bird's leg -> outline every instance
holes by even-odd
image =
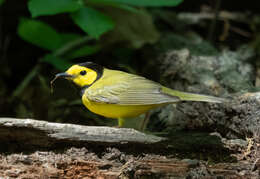
[[[140,127],[140,131],[144,131],[145,130],[147,125],[149,121],[150,115],[149,111],[145,113],[145,116],[142,122]]]
[[[125,124],[125,119],[121,118],[118,118],[118,126],[116,127],[120,128],[124,126],[123,125]]]

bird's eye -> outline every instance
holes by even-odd
[[[82,76],[86,74],[87,73],[84,69],[83,71],[80,71],[80,75],[82,75]]]

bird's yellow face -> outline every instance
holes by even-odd
[[[97,72],[89,68],[82,66],[78,65],[74,65],[72,66],[64,73],[68,75],[66,78],[67,79],[73,81],[77,86],[82,87],[91,85],[96,80],[98,75]]]
[[[101,66],[92,62],[84,62],[86,63],[82,63],[71,66],[66,72],[56,74],[55,78],[51,81],[51,89],[52,89],[54,81],[59,78],[65,78],[72,81],[78,86],[81,88],[85,88],[89,87],[96,81],[102,77],[104,68]]]
[[[92,62],[84,62],[86,63],[81,63],[71,66],[67,71],[63,73],[59,73],[55,75],[55,77],[51,82],[51,89],[53,89],[53,84],[57,78],[64,78],[68,80],[70,80],[75,84],[81,88],[87,88],[91,86],[96,81],[102,77],[104,69],[103,67],[99,65]]]

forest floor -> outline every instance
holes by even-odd
[[[105,152],[101,153],[99,156],[95,153],[89,151],[85,148],[74,148],[74,147],[61,152],[56,152],[38,151],[28,154],[19,153],[21,154],[0,155],[0,176],[3,178],[71,178],[140,178],[144,177],[155,178],[183,178],[187,177],[196,178],[214,178],[218,177],[233,178],[258,178],[260,163],[259,158],[252,162],[247,161],[249,153],[244,154],[244,159],[240,161],[228,163],[213,163],[195,159],[180,159],[170,156],[147,154],[144,153],[136,156],[122,152],[116,148],[107,148]]]

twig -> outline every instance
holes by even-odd
[[[82,38],[80,38],[70,42],[66,44],[60,48],[56,50],[53,54],[55,56],[61,56],[76,48],[85,44],[85,43],[90,41],[94,39],[93,38],[88,36]]]
[[[215,32],[216,24],[218,19],[220,6],[221,4],[221,0],[216,0],[216,3],[214,11],[215,13],[215,18],[212,20],[209,31],[208,38],[209,41],[213,42],[214,38],[213,40],[213,36]]]
[[[228,37],[230,26],[230,24],[228,20],[224,20],[223,32],[222,33],[219,38],[220,41],[222,41],[226,40],[227,36]]]
[[[210,12],[204,12],[194,13],[186,12],[182,12],[177,15],[177,19],[185,21],[187,21],[187,23],[194,24],[198,23],[199,21],[206,20],[211,20],[215,18],[214,14]],[[250,17],[245,14],[244,14],[236,12],[220,11],[218,17],[219,20],[228,20],[235,21],[241,23],[249,24],[248,18]]]
[[[251,170],[252,171],[256,170],[257,166],[256,166],[260,158],[257,158],[253,164]]]
[[[236,27],[230,26],[230,30],[231,30],[236,33],[240,35],[248,38],[252,37],[252,34],[249,32],[248,32]]]

